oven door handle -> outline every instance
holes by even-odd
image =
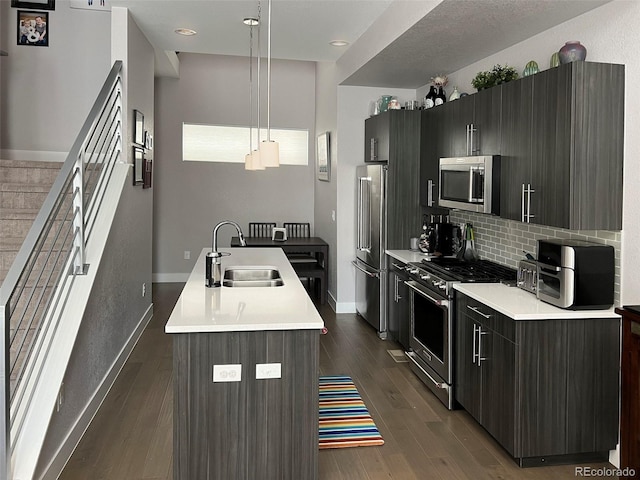
[[[437,299],[431,296],[428,292],[421,288],[420,289],[420,284],[414,281],[405,281],[404,283],[410,288],[429,300],[431,302],[439,306],[445,307],[449,307],[449,301],[444,299]]]
[[[555,272],[559,272],[563,269],[561,267],[544,263],[538,261],[537,264],[541,269],[547,270]]]

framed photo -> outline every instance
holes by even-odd
[[[147,159],[145,158],[143,164],[144,162],[143,184],[143,188],[151,188],[152,184],[152,171],[153,163],[152,159]]]
[[[145,143],[145,137],[144,139],[145,134],[144,129],[144,117],[143,113],[137,110],[134,110],[134,120],[133,143],[144,147]]]
[[[144,138],[144,144],[146,149],[151,150],[153,149],[153,140],[152,136],[149,131],[145,131]]]
[[[70,0],[70,7],[72,8],[81,9],[92,10],[111,11],[111,0]]]
[[[15,0],[11,0],[11,7],[18,8],[30,9],[51,10],[55,10],[55,0],[35,0],[27,1]]]
[[[144,149],[139,147],[133,146],[133,164],[134,168],[133,181],[133,186],[143,184],[144,180],[144,173],[145,169],[144,164]]]
[[[49,16],[48,12],[26,11],[19,10],[17,13],[17,45],[42,46],[49,47]]]
[[[330,181],[330,166],[331,162],[330,153],[330,139],[329,132],[321,133],[317,138],[317,174],[318,180],[325,181]]]

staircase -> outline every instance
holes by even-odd
[[[53,162],[6,160],[0,160],[0,285],[5,278],[8,270],[12,263],[47,195],[63,163]]]

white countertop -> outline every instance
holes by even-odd
[[[519,288],[497,283],[488,284],[458,283],[452,287],[456,290],[516,320],[539,320],[562,319],[609,318],[621,318],[612,308],[605,310],[566,310],[538,300],[535,295]]]
[[[432,258],[435,255],[419,252],[421,251],[403,250],[385,250],[386,254],[396,259],[405,263],[416,262],[420,262],[424,259]]]
[[[212,249],[208,248],[203,249],[165,327],[165,333],[225,332],[240,331],[290,330],[321,329],[325,326],[315,306],[302,285],[296,273],[281,248],[252,248],[241,247],[220,249],[232,254],[221,258],[222,269],[231,266],[272,266],[279,270],[285,285],[277,287],[222,287],[211,288],[205,287],[205,255]]]

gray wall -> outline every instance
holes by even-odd
[[[71,9],[67,0],[56,0],[56,10],[49,12],[49,24],[50,40],[48,47],[16,45],[17,8],[10,8],[10,0],[0,0],[0,48],[8,52],[10,56],[1,58],[2,66],[0,96],[0,157],[22,159],[49,159],[45,152],[67,152],[76,136],[111,67],[110,56],[110,13]],[[26,152],[42,152],[33,158]]]
[[[335,63],[322,62],[317,64],[316,85],[316,134],[329,132],[330,140],[331,169],[329,182],[315,180],[314,205],[315,233],[329,243],[329,280],[328,289],[330,303],[335,309],[337,281],[337,215],[339,214],[337,206],[337,187],[338,183],[337,172],[337,152],[338,146],[337,117],[337,71]]]
[[[336,311],[340,313],[355,312],[355,282],[354,267],[350,264],[355,258],[355,202],[356,166],[364,164],[364,122],[370,115],[371,103],[384,94],[396,96],[402,105],[407,100],[415,99],[415,90],[371,87],[338,86],[337,122],[340,141],[337,156],[337,204],[339,208],[339,215],[337,221],[337,299]]]
[[[275,128],[305,128],[309,130],[309,166],[287,166],[261,171],[244,171],[244,164],[182,162],[181,128],[183,122],[229,125],[249,125],[249,68],[247,58],[196,54],[180,54],[180,79],[156,78],[156,124],[154,170],[154,256],[153,265],[154,279],[158,281],[185,281],[201,249],[211,244],[211,232],[216,223],[226,219],[236,221],[246,230],[250,221],[303,221],[313,223],[314,213],[315,143],[315,62],[272,61],[272,101],[271,126]],[[226,246],[235,230],[229,226],[220,230],[219,246]],[[184,260],[184,251],[191,251],[191,260]]]
[[[65,376],[65,402],[59,412],[54,413],[40,457],[38,471],[40,475],[55,456],[59,448],[101,385],[120,355],[151,305],[151,272],[152,214],[153,190],[133,186],[131,177],[125,185],[100,265],[93,265],[89,268],[99,268],[83,320]],[[122,59],[124,63],[125,87],[128,91],[128,105],[123,106],[130,115],[134,108],[144,112],[146,122],[153,127],[154,115],[154,58],[153,49],[136,25],[129,17],[126,9],[114,9],[114,36],[128,38],[128,50],[114,50],[114,59]],[[148,286],[145,298],[141,296],[143,282]],[[125,148],[125,158],[129,160],[129,148]]]

